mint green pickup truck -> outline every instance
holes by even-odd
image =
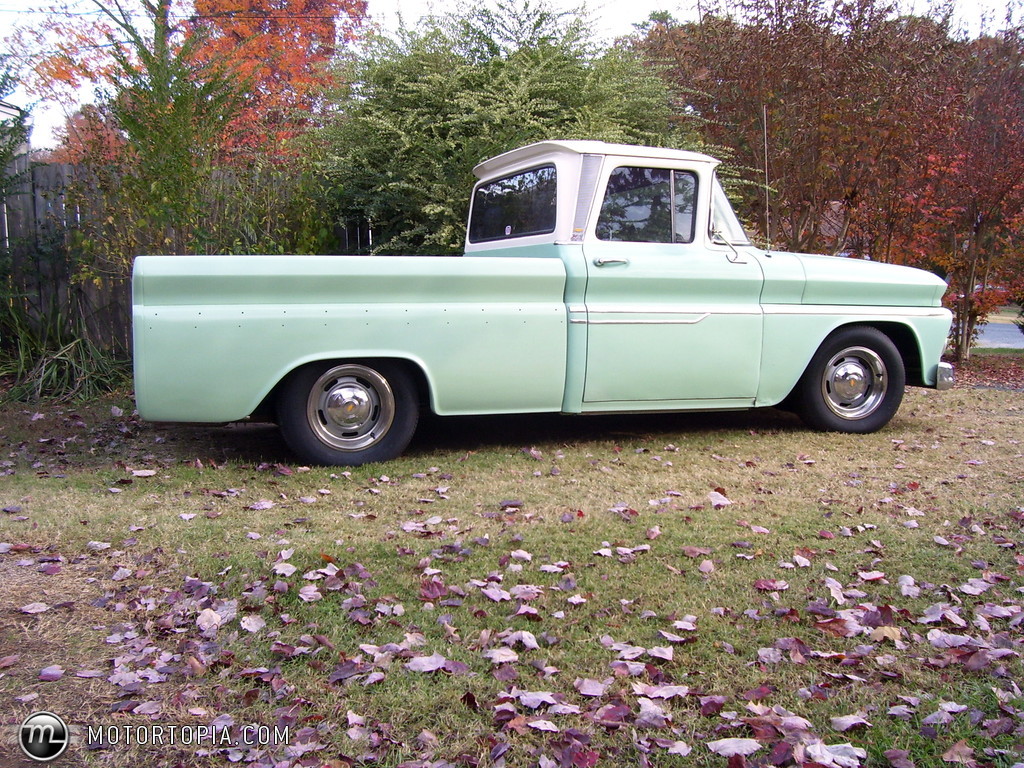
[[[133,285],[135,387],[139,414],[148,421],[223,423],[257,417],[277,422],[290,449],[303,461],[326,465],[355,465],[392,459],[405,450],[424,407],[439,415],[720,410],[785,405],[816,429],[866,433],[883,428],[898,409],[906,385],[946,389],[953,385],[953,370],[940,360],[952,318],[940,303],[947,284],[926,271],[844,258],[765,251],[750,244],[716,177],[716,159],[692,152],[587,141],[546,141],[517,149],[477,165],[464,256],[142,256],[135,261]]]

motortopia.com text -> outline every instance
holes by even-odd
[[[220,728],[208,725],[153,724],[139,725],[110,725],[83,726],[85,743],[112,746],[155,746],[184,747],[194,746],[209,747],[253,747],[282,745],[290,742],[289,727],[261,725],[252,724],[227,728]]]

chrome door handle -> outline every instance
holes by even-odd
[[[600,267],[619,264],[623,265],[627,265],[630,263],[629,259],[623,258],[596,258],[592,261],[594,265]]]

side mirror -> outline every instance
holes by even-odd
[[[724,235],[719,229],[715,228],[710,233],[713,245],[725,246],[732,252],[727,258],[732,263],[745,264],[746,262],[736,248]]]

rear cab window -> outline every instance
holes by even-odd
[[[555,231],[557,208],[556,185],[556,170],[554,165],[545,165],[507,176],[481,185],[475,190],[469,225],[469,243],[489,242],[535,235],[549,234]]]

